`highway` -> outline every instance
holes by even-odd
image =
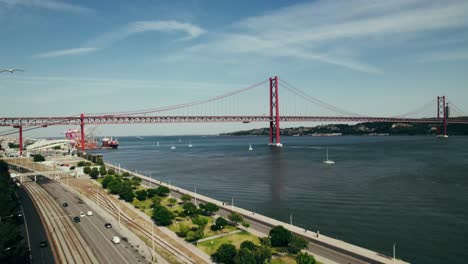
[[[93,215],[82,217],[80,223],[73,223],[93,252],[100,263],[124,263],[128,264],[137,263],[150,263],[150,260],[146,260],[134,247],[127,242],[122,240],[120,244],[114,244],[111,240],[113,236],[118,236],[122,238],[116,227],[108,229],[104,226],[106,222],[103,218],[96,214],[93,208],[85,204],[79,197],[65,189],[58,183],[40,175],[36,182],[47,191],[64,211],[66,215],[72,219],[77,216],[82,212],[93,211]],[[67,203],[69,207],[63,207],[63,203]]]
[[[47,237],[43,226],[37,211],[29,196],[27,194],[23,189],[19,189],[18,193],[23,208],[25,221],[26,221],[29,234],[31,249],[32,261],[34,264],[38,263],[43,264],[54,264],[54,258],[50,246],[43,248],[40,247],[40,241],[46,241]]]

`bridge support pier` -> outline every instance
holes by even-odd
[[[19,129],[18,133],[19,131],[19,147],[20,157],[22,157],[23,151],[23,130],[21,125],[17,125],[19,126],[14,126],[14,128],[18,128]]]
[[[269,79],[270,83],[270,110],[270,139],[269,146],[282,147],[280,136],[280,125],[279,102],[279,95],[278,91],[279,87],[278,77],[276,76]]]

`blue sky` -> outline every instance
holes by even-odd
[[[350,111],[370,115],[397,115],[411,110],[441,95],[446,95],[466,113],[468,96],[468,2],[464,0],[403,0],[381,1],[360,0],[310,1],[101,1],[22,0],[0,0],[0,68],[21,68],[26,72],[0,74],[1,93],[0,116],[49,116],[96,112],[107,112],[153,108],[186,102],[230,91],[265,79],[276,74],[309,94]],[[217,132],[266,126],[266,124],[199,125],[166,125],[101,127],[102,134],[179,134]],[[31,133],[40,136],[56,136],[63,128],[51,128]],[[239,105],[246,108],[250,100],[240,100]]]

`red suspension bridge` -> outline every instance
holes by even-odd
[[[329,104],[313,97],[283,80],[280,82],[279,78],[276,76],[263,81],[228,93],[202,100],[166,107],[127,112],[99,113],[82,114],[73,116],[51,117],[0,117],[0,126],[14,128],[13,132],[9,131],[0,135],[7,135],[19,132],[19,139],[20,155],[22,155],[22,145],[23,132],[44,127],[62,125],[81,126],[81,150],[84,151],[85,125],[122,124],[146,124],[179,123],[237,122],[247,123],[254,122],[269,122],[270,130],[269,144],[275,146],[281,147],[280,123],[285,122],[375,122],[406,123],[424,123],[438,125],[440,136],[447,136],[447,125],[455,123],[468,124],[468,117],[459,107],[448,101],[445,96],[440,96],[424,105],[412,111],[399,116],[387,117],[380,117],[360,115]],[[260,87],[264,87],[268,84],[268,100],[257,100],[250,95]],[[243,104],[239,104],[239,95],[250,93],[249,98],[242,100]],[[282,88],[281,93],[281,113],[280,110],[280,83]],[[260,108],[260,114],[252,115]],[[259,95],[264,97],[264,92]]]

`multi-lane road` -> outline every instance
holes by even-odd
[[[65,217],[67,217],[72,221],[75,216],[79,216],[81,212],[87,213],[89,211],[93,212],[93,216],[80,217],[81,221],[78,223],[73,223],[92,251],[100,263],[148,263],[151,261],[144,258],[133,246],[123,239],[115,226],[109,229],[105,227],[106,221],[94,211],[91,207],[87,205],[76,195],[65,189],[58,183],[45,177],[39,176],[37,179],[37,184],[46,190],[49,194],[62,209]],[[115,236],[119,236],[121,240],[120,244],[114,244],[111,238]],[[69,205],[64,207],[64,202]]]

